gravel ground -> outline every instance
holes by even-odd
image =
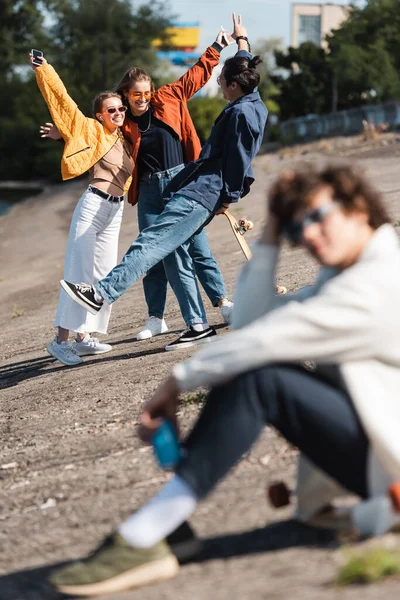
[[[114,305],[108,340],[113,346],[111,354],[85,359],[81,367],[65,368],[44,351],[51,338],[66,241],[72,210],[86,183],[81,181],[58,186],[15,207],[8,215],[0,218],[1,273],[0,278],[0,385],[1,390],[0,441],[0,600],[53,600],[57,596],[45,585],[45,577],[52,565],[85,554],[121,520],[153,494],[168,477],[155,466],[150,449],[141,447],[134,432],[143,402],[177,362],[190,355],[190,351],[164,352],[164,347],[184,326],[172,292],[169,296],[167,309],[168,335],[137,343],[135,335],[147,317],[141,283],[137,284]],[[394,597],[400,590],[400,582],[393,580],[363,588],[339,589],[331,585],[344,552],[330,533],[301,526],[290,520],[291,508],[273,511],[266,502],[265,485],[280,477],[292,484],[297,453],[271,430],[266,430],[252,451],[199,508],[191,521],[206,543],[198,560],[182,567],[176,579],[138,591],[106,597],[112,599],[171,600],[248,599],[289,600],[354,599],[375,600]],[[249,242],[259,235],[264,221],[266,188],[280,169],[302,161],[342,160],[358,162],[384,193],[395,222],[400,216],[399,140],[395,134],[385,134],[372,143],[358,138],[344,138],[293,147],[260,156],[256,162],[256,182],[250,195],[233,211],[236,216],[246,215],[256,226],[248,235]],[[219,216],[208,228],[210,243],[223,272],[230,294],[243,257],[226,220]],[[292,290],[313,281],[317,266],[299,250],[283,249],[277,281]],[[137,234],[136,209],[126,206],[119,247],[121,256]],[[184,431],[190,427],[200,408],[195,396],[187,396],[179,414]],[[218,327],[218,336],[228,333],[218,313],[206,300],[209,322]]]

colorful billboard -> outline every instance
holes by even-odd
[[[192,52],[199,45],[200,33],[200,22],[186,22],[184,23],[172,22],[170,27],[166,30],[169,36],[171,49],[174,51]],[[153,46],[157,48],[161,48],[161,40],[158,39],[153,41]]]

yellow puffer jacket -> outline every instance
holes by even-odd
[[[61,163],[61,170],[63,181],[82,175],[101,159],[112,147],[118,139],[118,135],[110,133],[100,122],[95,119],[87,117],[81,112],[76,104],[69,95],[62,81],[52,66],[45,62],[43,65],[35,69],[36,79],[41,92],[48,106],[52,118],[65,142],[65,146]],[[131,181],[131,176],[126,183],[124,192],[128,191]]]

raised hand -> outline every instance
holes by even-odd
[[[238,36],[243,36],[247,37],[247,29],[243,26],[242,21],[242,17],[238,14],[237,16],[235,12],[232,13],[233,23],[233,31],[231,35],[232,38],[236,40]]]
[[[221,29],[218,34],[216,40],[217,43],[224,48],[234,43],[234,41],[231,35],[227,33],[225,29],[221,25]]]
[[[37,65],[33,64],[33,57],[32,53],[29,53],[30,60],[32,69],[36,70],[35,69],[40,65]],[[47,61],[43,56],[42,58],[42,64],[48,63],[47,62]]]

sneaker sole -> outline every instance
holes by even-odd
[[[71,290],[65,283],[64,280],[60,280],[60,284],[61,286],[70,298],[81,306],[90,313],[94,315],[98,314],[100,309],[98,310],[95,309],[82,300],[79,296],[75,295]]]
[[[165,350],[168,351],[172,351],[180,349],[187,348],[205,343],[211,342],[217,339],[217,336],[213,336],[211,337],[202,339],[202,340],[195,341],[189,342],[184,342],[178,345],[165,346]]]
[[[83,361],[81,360],[77,362],[66,362],[63,360],[49,349],[49,347],[47,347],[46,350],[52,357],[56,359],[64,365],[67,366],[76,366],[82,363]]]
[[[83,351],[75,350],[76,352],[79,356],[83,356],[96,355],[106,353],[112,350],[112,347],[108,349],[89,351]]]
[[[70,595],[85,596],[87,597],[120,592],[162,581],[170,579],[177,575],[179,568],[179,564],[175,556],[168,556],[166,558],[149,563],[128,571],[105,581],[93,584],[81,585],[55,585],[56,589],[61,592]]]
[[[146,340],[144,339],[149,339],[156,336],[162,335],[168,332],[168,330],[157,333],[151,333],[148,335],[141,335],[140,333],[136,336],[136,340],[139,341]]]

